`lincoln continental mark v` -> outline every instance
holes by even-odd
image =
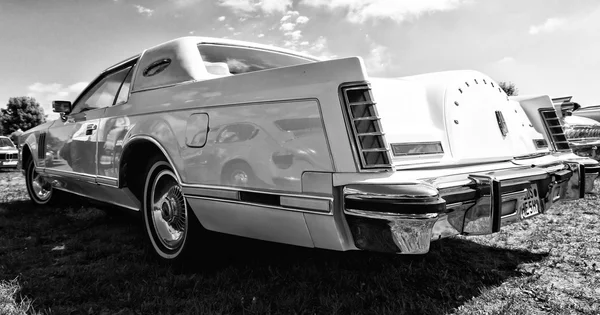
[[[432,241],[456,235],[479,235],[497,232],[504,226],[547,212],[556,202],[583,197],[587,186],[598,176],[597,165],[573,155],[562,143],[565,134],[550,112],[538,126],[519,102],[510,99],[492,78],[475,71],[454,71],[399,78],[370,78],[361,57],[326,60],[278,48],[245,42],[199,37],[183,37],[152,47],[103,71],[73,102],[55,100],[53,107],[62,117],[24,132],[19,138],[20,162],[31,200],[38,205],[53,203],[66,192],[139,211],[149,248],[163,261],[181,260],[189,252],[201,250],[193,234],[208,230],[262,240],[341,251],[356,249],[403,254],[427,254]]]

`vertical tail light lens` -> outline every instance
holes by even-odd
[[[386,144],[383,131],[373,98],[371,90],[367,84],[355,86],[343,87],[342,91],[345,108],[348,116],[349,126],[351,132],[354,139],[356,150],[360,163],[362,169],[391,168],[391,156]]]

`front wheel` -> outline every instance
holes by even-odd
[[[26,169],[26,185],[28,193],[32,202],[38,205],[46,205],[52,203],[56,200],[55,192],[50,182],[43,178],[35,169],[35,164],[33,159],[29,158],[25,163]]]
[[[195,221],[193,214],[189,212],[187,203],[182,193],[182,189],[172,168],[166,161],[157,158],[149,163],[144,189],[143,215],[142,216],[147,235],[153,250],[163,262],[171,262],[179,260],[188,252],[187,248],[191,246],[189,240],[191,236],[190,229]]]

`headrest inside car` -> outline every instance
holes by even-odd
[[[228,65],[226,63],[222,62],[210,63],[212,62],[204,62],[204,64],[208,73],[215,75],[220,75],[222,76],[227,75],[231,75]]]

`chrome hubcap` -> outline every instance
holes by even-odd
[[[240,170],[236,170],[232,175],[232,184],[236,186],[246,186],[248,183],[248,176],[244,171]]]
[[[40,176],[40,174],[35,171],[35,167],[32,163],[30,174],[30,179],[33,192],[37,199],[44,201],[48,200],[51,194],[52,188],[50,183]]]
[[[172,250],[177,248],[184,240],[187,227],[187,210],[186,205],[181,188],[177,182],[173,173],[169,170],[163,170],[157,176],[152,189],[151,199],[152,211],[151,216],[155,232],[162,245],[168,249]]]

